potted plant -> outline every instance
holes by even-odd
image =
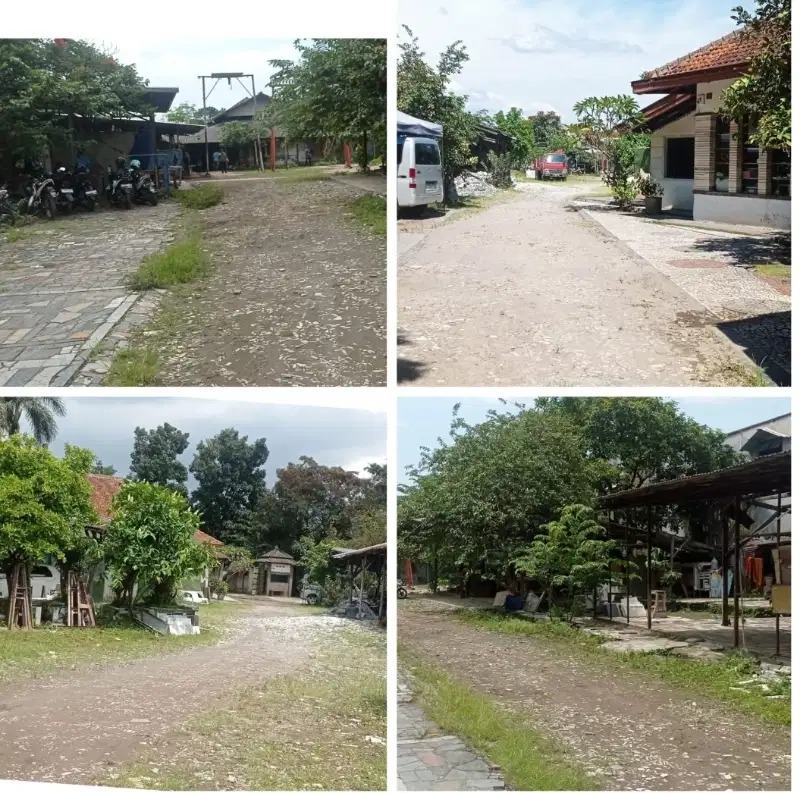
[[[638,180],[638,190],[645,200],[645,211],[647,215],[659,215],[662,211],[662,207],[663,187],[657,182],[648,173],[640,172],[640,176]]]

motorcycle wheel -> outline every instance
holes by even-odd
[[[64,214],[72,214],[73,210],[73,203],[72,199],[68,199],[70,200],[65,201],[62,208]]]
[[[87,211],[92,212],[94,212],[96,208],[97,202],[93,199],[88,199],[86,202],[86,207]]]
[[[319,595],[312,593],[306,596],[306,601],[308,605],[312,606],[317,604],[319,600]]]
[[[149,194],[149,203],[153,206],[157,206],[159,198],[157,193],[154,192]]]
[[[407,591],[403,588],[398,588],[397,593],[398,600],[399,599],[405,599],[408,595]]]
[[[132,203],[131,198],[128,192],[124,191],[122,196],[122,200],[124,209],[129,210],[132,208]]]
[[[57,212],[55,199],[52,195],[48,194],[42,198],[42,205],[45,215],[48,220],[54,220]]]

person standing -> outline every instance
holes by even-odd
[[[226,174],[228,170],[228,161],[229,163],[227,152],[223,149],[220,154],[219,161],[220,169],[223,174]]]

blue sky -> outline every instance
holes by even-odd
[[[469,94],[471,109],[495,111],[513,106],[521,107],[527,116],[541,110],[556,110],[566,122],[574,119],[571,108],[578,101],[589,96],[630,94],[630,83],[644,71],[658,67],[734,30],[730,9],[738,4],[752,10],[754,0],[553,0],[398,0],[398,23],[410,26],[432,63],[453,40],[463,39],[471,59],[452,86],[457,92]],[[643,97],[641,101],[644,105],[657,97]]]
[[[296,54],[291,39],[204,39],[195,35],[154,36],[142,35],[141,29],[135,25],[128,29],[134,33],[108,37],[96,42],[116,52],[116,57],[122,62],[135,64],[140,75],[150,81],[150,85],[160,87],[179,87],[179,92],[173,105],[188,102],[202,107],[201,82],[197,76],[217,72],[241,72],[255,74],[256,91],[263,90],[273,71],[267,61],[274,59],[293,59]],[[226,81],[221,81],[207,101],[208,105],[227,108],[249,95],[236,81],[229,89]],[[180,18],[176,23],[180,31]],[[207,81],[209,90],[213,83]]]
[[[496,399],[480,398],[431,397],[421,398],[399,397],[398,402],[398,482],[408,482],[404,466],[417,464],[420,446],[436,447],[438,436],[447,439],[453,406],[456,402],[462,403],[459,413],[469,424],[481,421],[490,409],[499,409],[503,407]],[[676,399],[681,410],[702,424],[727,432],[777,416],[791,411],[789,398],[725,398],[709,397],[709,398]],[[533,402],[533,397],[510,400],[529,404]]]

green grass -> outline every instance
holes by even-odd
[[[763,369],[754,364],[750,365],[731,359],[719,367],[716,373],[722,376],[726,382],[732,385],[763,388],[774,387],[775,384],[769,379]]]
[[[237,604],[220,603],[200,607],[201,634],[188,636],[161,636],[137,624],[98,627],[94,629],[42,628],[29,631],[0,631],[0,681],[5,682],[36,678],[64,669],[75,669],[88,663],[111,663],[134,658],[179,651],[187,647],[217,643],[222,636],[225,623],[241,606]]]
[[[132,387],[138,387],[151,386],[155,384],[159,369],[159,360],[157,351],[151,346],[123,349],[116,353],[106,374],[103,379],[103,384],[107,386]]]
[[[25,234],[22,229],[14,227],[6,229],[3,235],[3,239],[8,243],[13,243],[18,241],[24,238]]]
[[[764,276],[773,276],[788,280],[791,280],[791,266],[777,262],[775,263],[759,264],[755,265],[755,270],[757,274]]]
[[[214,184],[206,183],[194,188],[184,189],[173,191],[175,197],[183,207],[196,210],[206,209],[214,206],[218,204],[223,200],[225,193],[224,189],[218,184]]]
[[[356,199],[350,203],[350,209],[354,218],[373,231],[377,235],[385,237],[387,229],[387,204],[386,199],[375,195],[365,195]]]
[[[652,653],[615,653],[599,650],[598,646],[606,640],[587,634],[577,628],[561,622],[538,621],[534,622],[497,613],[464,610],[457,612],[457,618],[475,628],[517,636],[530,636],[548,641],[564,651],[578,655],[588,665],[607,670],[635,671],[643,675],[654,677],[696,695],[711,698],[740,713],[754,715],[774,724],[791,725],[791,699],[767,699],[767,695],[783,693],[789,681],[778,684],[769,692],[743,693],[730,687],[751,676],[757,664],[753,658],[743,653],[728,653],[726,661],[718,664],[706,663],[683,657]]]
[[[567,751],[559,746],[533,725],[525,723],[519,714],[504,710],[490,698],[463,686],[438,667],[422,661],[406,648],[401,646],[398,650],[399,659],[413,674],[415,681],[415,700],[423,709],[428,717],[446,733],[459,736],[470,746],[502,770],[506,782],[515,790],[582,790],[595,789],[598,785],[570,761]]]
[[[386,746],[378,740],[386,738],[386,653],[384,636],[347,630],[326,639],[321,651],[300,669],[240,690],[228,697],[223,708],[213,709],[189,721],[175,738],[186,743],[179,754],[171,743],[168,758],[151,752],[97,782],[106,785],[164,790],[215,790],[228,789],[271,790],[386,790]]]
[[[164,251],[145,257],[129,281],[129,287],[135,291],[142,291],[158,288],[164,289],[174,285],[189,282],[206,275],[209,268],[209,258],[202,246],[202,240],[199,232],[193,229],[186,239],[169,245]]]

